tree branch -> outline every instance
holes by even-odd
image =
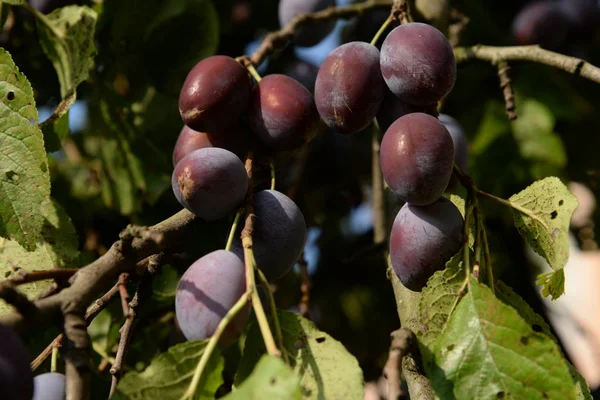
[[[457,64],[476,59],[491,62],[494,66],[503,61],[530,61],[550,66],[590,80],[595,82],[600,83],[600,68],[597,67],[581,59],[564,55],[540,48],[539,46],[521,46],[499,47],[480,45],[476,45],[471,47],[459,47],[454,49],[454,52]]]
[[[290,23],[280,30],[267,35],[259,48],[248,60],[255,66],[260,65],[263,60],[271,54],[279,47],[283,47],[287,41],[292,39],[294,34],[299,27],[317,22],[322,22],[333,19],[348,18],[360,15],[369,10],[379,8],[388,8],[393,4],[393,0],[371,0],[344,7],[330,7],[321,11],[309,14],[300,14],[291,20]]]

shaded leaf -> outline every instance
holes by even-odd
[[[556,342],[542,332],[538,332],[513,309],[497,299],[487,287],[471,278],[470,289],[460,302],[455,312],[450,318],[446,331],[440,336],[434,345],[435,364],[429,372],[434,389],[440,398],[449,399],[486,399],[490,398],[519,399],[575,399],[575,386],[566,363]]]
[[[254,370],[239,387],[239,388],[223,398],[223,400],[269,399],[270,400],[299,400],[302,398],[298,376],[279,358],[274,356],[264,355],[258,362]]]
[[[165,400],[179,400],[188,388],[196,367],[206,347],[208,340],[197,340],[182,343],[169,348],[168,352],[158,355],[143,372],[130,372],[124,375],[117,387],[119,393],[116,399]],[[215,392],[224,381],[221,375],[223,368],[223,358],[215,348],[207,365],[194,399],[214,399]]]
[[[87,7],[74,5],[56,9],[48,16],[36,11],[37,23],[41,47],[52,63],[57,73],[61,89],[61,97],[65,98],[72,94],[80,83],[87,79],[90,69],[93,65],[93,56],[96,52],[94,37],[97,18],[96,12]]]
[[[0,236],[7,237],[15,240],[27,250],[34,250],[40,237],[43,221],[40,206],[49,198],[50,186],[47,158],[44,146],[42,133],[37,125],[38,116],[31,86],[27,79],[16,67],[9,53],[0,48]]]
[[[37,243],[34,251],[27,251],[15,241],[11,240],[0,239],[0,273],[3,278],[10,278],[13,273],[21,269],[29,271],[38,270],[45,270],[57,267],[73,267],[79,255],[77,235],[69,217],[63,208],[57,203],[49,200],[42,205],[41,214],[44,222],[42,230],[42,240]],[[51,281],[38,281],[19,286],[20,290],[31,298],[43,291],[47,288]],[[13,309],[5,303],[0,301],[0,316]]]
[[[284,350],[291,360],[294,372],[300,377],[300,382],[303,399],[332,399],[337,398],[350,400],[355,399],[363,399],[363,375],[356,359],[345,348],[342,344],[327,334],[318,330],[312,322],[293,312],[278,310],[278,314],[283,336]],[[255,322],[249,328],[245,344],[244,353],[235,378],[236,385],[240,384],[248,378],[258,361],[265,352],[264,343],[258,327]]]
[[[76,100],[76,94],[74,91],[71,95],[61,101],[52,114],[47,120],[40,124],[44,137],[46,149],[49,152],[58,151],[61,147],[61,141],[69,135],[69,110]]]
[[[461,251],[447,262],[445,269],[434,273],[429,279],[426,286],[423,290],[419,303],[419,322],[421,323],[420,330],[417,334],[421,343],[428,347],[432,345],[438,336],[444,331],[451,312],[456,306],[459,299],[457,295],[466,278],[465,272],[462,266],[462,258],[463,252]]]
[[[510,197],[509,202],[519,210],[513,209],[514,223],[519,232],[536,253],[545,258],[552,269],[556,271],[561,269],[566,265],[569,255],[569,243],[568,236],[569,226],[572,214],[578,204],[576,198],[570,193],[565,185],[556,177],[549,177],[542,180],[537,181],[522,191]],[[543,291],[555,298],[561,295],[564,290],[564,275],[561,280],[559,275],[543,277],[540,283],[544,285]]]

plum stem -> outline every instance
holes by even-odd
[[[375,245],[384,243],[387,236],[385,208],[384,183],[381,170],[380,161],[380,141],[379,137],[381,131],[376,119],[373,120],[376,129],[373,129],[371,148],[372,158],[372,164],[371,168],[372,176],[372,204],[374,219],[373,228],[373,241]]]
[[[495,293],[495,283],[493,275],[493,271],[489,247],[486,230],[483,226],[483,222],[484,221],[480,220],[480,224],[482,225],[481,233],[482,237],[482,241],[484,252],[484,257],[487,271],[488,279],[489,286],[492,292]]]
[[[244,213],[244,209],[242,206],[237,212],[234,218],[226,244],[225,249],[226,251],[230,251],[237,228],[242,215]]]
[[[256,81],[256,82],[260,82],[262,79],[260,75],[252,64],[248,64],[247,63],[246,68],[248,71]]]
[[[285,350],[282,332],[277,313],[277,309],[270,285],[263,272],[259,268],[256,271],[262,284],[263,284],[267,292],[268,301],[275,330],[275,335],[277,336],[277,340],[282,351],[282,355],[285,362],[289,363],[288,359],[287,354],[284,350]]]
[[[221,336],[229,324],[244,307],[249,300],[252,293],[250,290],[246,290],[246,291],[222,319],[218,325],[213,335],[209,340],[199,361],[187,390],[182,397],[181,400],[193,399],[200,383],[203,372],[207,365],[213,352],[216,347]]]
[[[383,23],[371,41],[370,44],[374,46],[376,45],[379,39],[388,27],[394,20],[394,18],[390,15]]]
[[[270,168],[271,178],[271,184],[270,188],[271,190],[275,190],[276,184],[276,177],[275,164],[273,160],[271,160],[269,164]]]
[[[58,346],[54,346],[52,347],[51,364],[50,371],[52,372],[56,372],[57,368],[58,353]]]

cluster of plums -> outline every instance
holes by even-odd
[[[65,375],[58,373],[46,373],[38,375],[34,377],[30,365],[30,360],[29,355],[24,345],[12,329],[6,326],[0,325],[0,398],[4,399],[19,400],[64,400],[66,397],[66,384]]]
[[[513,22],[512,29],[513,38],[517,44],[526,45],[537,44],[550,49],[558,49],[567,44],[578,42],[590,41],[596,34],[600,25],[600,10],[595,0],[538,0],[528,4],[520,10]]]

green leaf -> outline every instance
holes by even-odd
[[[294,313],[288,311],[278,310],[278,314],[283,336],[284,350],[290,359],[295,373],[299,376],[303,399],[363,399],[363,375],[356,359],[345,348],[341,343],[325,333],[318,330],[313,323]],[[264,343],[258,327],[255,322],[249,328],[245,344],[244,353],[235,378],[236,386],[250,376],[252,370],[265,351]]]
[[[24,0],[1,0],[1,2],[6,4],[13,5],[23,5],[27,2]]]
[[[158,355],[143,372],[130,372],[124,375],[117,387],[121,399],[160,400],[179,400],[188,388],[197,365],[206,347],[208,340],[197,340],[182,343],[169,348],[168,352]],[[223,369],[223,359],[216,348],[212,354],[199,385],[198,390],[194,399],[214,399],[216,391],[223,382],[221,374]]]
[[[300,400],[302,396],[299,384],[299,377],[279,358],[274,356],[264,355],[258,362],[254,370],[239,387],[239,388],[223,398],[223,400],[236,400],[257,399],[280,400]]]
[[[550,328],[542,316],[538,314],[516,293],[511,288],[500,281],[497,281],[495,287],[497,297],[506,304],[514,308],[520,315],[532,328],[535,332],[542,332],[556,342],[558,342],[551,332]],[[569,369],[570,374],[575,383],[575,387],[576,399],[581,400],[593,400],[589,388],[585,380],[568,360],[565,360]]]
[[[48,200],[42,206],[40,215],[43,217],[42,240],[37,243],[34,251],[28,251],[20,246],[18,242],[12,240],[0,239],[0,274],[5,278],[9,279],[13,273],[21,269],[29,271],[38,270],[45,270],[57,267],[74,267],[79,254],[77,235],[69,217],[65,211],[58,203]],[[48,288],[50,281],[38,281],[19,286],[19,289],[31,298]],[[0,301],[0,316],[13,309],[5,303]]]
[[[469,290],[450,319],[446,330],[438,339],[434,346],[435,366],[428,372],[436,394],[441,398],[474,399],[510,398],[515,399],[575,399],[576,390],[567,365],[556,342],[542,332],[538,332],[513,309],[497,299],[487,287],[471,279]]]
[[[456,194],[445,194],[445,197],[453,203],[457,207],[461,214],[464,220],[466,211],[466,200],[462,197]],[[471,217],[470,221],[469,242],[469,246],[473,246],[475,241],[474,236],[476,230],[475,223],[475,219]]]
[[[561,269],[556,271],[545,273],[540,274],[536,280],[537,285],[541,286],[541,294],[546,297],[549,297],[553,300],[559,297],[564,293],[565,287],[565,278],[564,271],[565,270]]]
[[[534,163],[533,168],[534,176],[540,176],[541,173],[555,173],[565,166],[567,161],[566,151],[559,135],[554,132],[555,119],[550,110],[542,103],[532,99],[524,99],[519,105],[519,118],[512,122],[512,130],[521,155],[525,159]]]
[[[567,263],[569,256],[569,246],[568,233],[571,216],[578,204],[576,198],[570,193],[565,185],[556,177],[550,177],[535,182],[524,190],[510,197],[509,202],[517,209],[513,209],[514,223],[519,232],[536,253],[545,258],[548,263],[554,271],[561,270]],[[545,291],[554,298],[560,296],[564,290],[564,276],[561,280],[559,274],[552,277],[545,277],[541,283],[545,283]]]
[[[462,250],[446,263],[446,269],[435,272],[429,279],[427,285],[422,291],[421,297],[419,303],[419,320],[421,324],[419,332],[417,334],[421,343],[429,348],[439,335],[444,331],[451,312],[456,306],[459,299],[457,295],[466,278],[465,272],[462,266],[462,258],[463,254]]]
[[[47,157],[45,152],[42,134],[37,125],[38,116],[31,86],[27,79],[16,67],[9,53],[0,48],[0,236],[14,239],[27,250],[33,250],[40,237],[43,222],[43,217],[40,211],[40,205],[49,198],[50,186]]]
[[[36,11],[37,23],[41,47],[54,66],[60,83],[62,98],[66,98],[73,93],[79,84],[88,78],[89,70],[93,65],[93,56],[96,52],[94,37],[97,18],[96,12],[86,6],[67,6],[55,10],[46,16]]]

